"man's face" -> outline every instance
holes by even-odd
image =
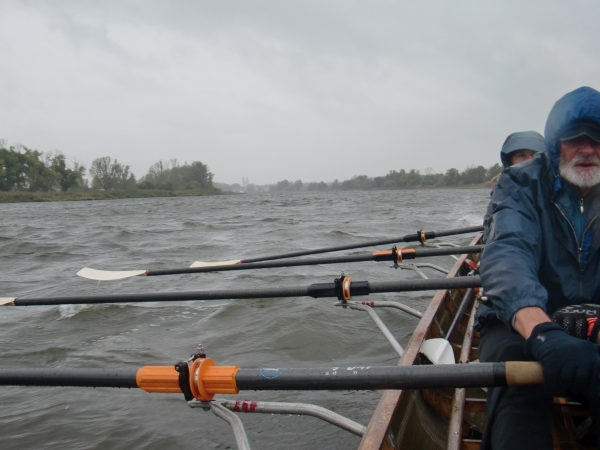
[[[518,150],[510,153],[510,164],[511,166],[519,163],[527,161],[533,158],[536,152],[535,152],[531,150],[527,150],[523,149],[524,150]]]
[[[593,140],[586,135],[569,140],[560,143],[560,152],[559,167],[561,176],[572,184],[581,188],[590,188],[600,183],[600,143]]]

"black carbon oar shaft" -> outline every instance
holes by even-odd
[[[9,306],[28,306],[78,304],[128,303],[209,300],[302,297],[306,296],[316,298],[339,298],[340,292],[337,283],[318,283],[302,287],[224,290],[152,293],[104,295],[33,298],[15,298]],[[352,296],[368,295],[370,293],[379,293],[430,290],[477,287],[481,286],[480,276],[468,276],[466,277],[402,280],[385,282],[352,281],[350,291]]]
[[[325,368],[239,369],[235,376],[237,388],[241,390],[365,390],[439,388],[449,387],[458,388],[499,386],[506,385],[505,365],[501,363],[489,363],[485,364],[435,365],[355,367],[342,366]]]
[[[154,270],[148,270],[145,276],[157,276],[178,274],[220,272],[272,268],[344,263],[371,261],[393,261],[392,255],[390,251],[390,258],[377,257],[374,253],[323,258],[276,261],[223,265],[219,265],[204,267],[191,267],[170,269]],[[474,246],[433,248],[416,248],[406,255],[405,259],[411,259],[425,257],[480,253],[484,247],[483,245],[478,245]],[[398,249],[399,253],[403,249]]]
[[[247,390],[363,390],[486,387],[543,383],[542,367],[536,362],[508,362],[506,363],[479,363],[448,365],[384,366],[345,366],[318,368],[272,368],[246,369],[234,367],[234,383],[236,388],[242,391]],[[147,366],[139,369],[58,369],[25,368],[19,369],[0,369],[0,385],[27,386],[60,386],[134,388],[139,387],[150,392],[181,392],[177,382],[177,374],[172,366]],[[139,374],[146,369],[162,369],[149,387]],[[214,393],[227,393],[228,386],[222,389],[218,388]]]
[[[0,385],[39,386],[68,386],[91,387],[138,388],[136,381],[137,369],[93,369],[63,368],[59,369],[53,368],[46,369],[36,368],[31,369],[24,368],[20,369],[0,369]]]
[[[392,244],[402,242],[418,242],[422,239],[420,233],[416,233],[390,239],[382,239],[353,244],[302,251],[293,252],[276,255],[245,259],[241,261],[244,263],[251,263],[272,260],[303,256],[314,254],[331,252],[383,245]],[[468,227],[452,229],[435,232],[424,232],[425,239],[430,240],[439,237],[477,232],[483,231],[483,226]]]
[[[450,289],[481,287],[481,280],[479,276],[464,276],[466,277],[443,278],[407,280],[387,282],[377,282],[369,283],[370,289],[369,293],[385,293],[392,292],[415,291],[427,290]],[[401,285],[396,283],[402,283]]]

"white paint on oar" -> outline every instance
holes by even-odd
[[[439,338],[435,338],[424,341],[420,349],[420,353],[424,354],[433,364],[455,364],[455,357],[450,343],[445,339]]]
[[[0,298],[0,306],[14,306],[14,300],[17,298]]]
[[[146,273],[146,270],[118,271],[108,271],[98,270],[90,268],[82,268],[77,274],[78,276],[89,279],[99,281],[105,281],[118,280],[136,276],[143,275]]]
[[[197,267],[211,267],[215,266],[232,265],[241,263],[241,260],[227,260],[229,261],[208,262],[203,262],[197,261],[193,263],[190,267],[192,268]]]

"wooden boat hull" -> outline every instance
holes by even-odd
[[[373,415],[359,446],[360,450],[373,449],[413,448],[432,449],[446,448],[443,445],[446,439],[448,424],[442,413],[433,408],[428,408],[421,392],[415,391],[385,391]],[[465,294],[469,295],[467,310],[471,310],[474,297],[474,290],[441,290],[435,294],[417,327],[398,365],[411,365],[420,363],[419,350],[422,344],[426,339],[446,337],[445,333],[448,329],[456,313]],[[466,314],[449,338],[455,352],[455,360],[459,360],[462,341],[458,342],[453,336],[464,335],[469,319]],[[448,277],[465,276],[471,269],[464,263],[467,258],[478,261],[477,255],[462,255],[449,272]],[[473,245],[480,241],[481,236],[479,235],[472,240]]]

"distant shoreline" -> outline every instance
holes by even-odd
[[[6,192],[0,191],[0,203],[16,203],[39,202],[72,201],[113,200],[117,199],[138,198],[175,197],[203,196],[224,195],[236,195],[232,192],[225,192],[218,190],[201,191],[195,190],[182,190],[178,191],[156,190],[150,189],[148,190],[109,190],[105,191],[97,190],[93,190],[74,192],[42,192],[10,191]]]
[[[178,191],[156,190],[137,190],[133,191],[115,190],[104,191],[96,190],[88,190],[90,191],[70,192],[65,193],[59,192],[40,192],[12,191],[6,192],[0,191],[0,203],[29,203],[67,201],[81,201],[110,200],[134,198],[155,198],[178,197],[206,196],[221,195],[255,195],[264,194],[265,192],[250,193],[225,191],[218,190],[204,191],[184,190]],[[433,187],[420,186],[391,189],[345,189],[322,191],[272,191],[271,194],[292,194],[300,192],[328,192],[379,191],[434,190],[461,189],[480,189],[489,188],[489,183],[482,184],[451,186],[431,186]]]

